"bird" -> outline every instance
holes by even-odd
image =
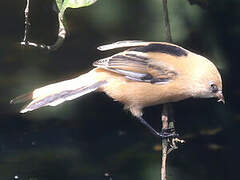
[[[158,132],[143,119],[143,108],[150,106],[180,101],[189,98],[215,98],[220,102],[225,103],[222,86],[222,78],[217,68],[211,61],[204,57],[180,46],[170,43],[162,42],[131,40],[126,40],[100,46],[96,49],[103,51],[115,49],[124,48],[126,49],[109,57],[98,60],[93,63],[94,68],[88,72],[72,79],[48,85],[34,90],[34,91],[15,98],[9,102],[13,104],[27,101],[31,101],[21,109],[20,113],[25,113],[46,106],[55,106],[66,101],[72,100],[89,93],[97,91],[105,93],[114,100],[123,104],[125,109],[130,111],[132,115],[138,119],[143,124],[155,135],[164,138],[172,136],[174,134],[163,132]]]

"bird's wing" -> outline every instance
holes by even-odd
[[[119,48],[133,47],[140,46],[145,46],[149,44],[149,42],[146,42],[138,40],[126,40],[124,41],[120,41],[110,44],[99,46],[97,49],[101,51],[103,51]]]
[[[174,79],[177,75],[176,71],[171,64],[167,63],[168,62],[164,60],[155,59],[154,56],[149,56],[149,53],[159,53],[159,57],[164,54],[167,54],[175,57],[184,56],[188,53],[183,49],[174,45],[163,43],[148,43],[148,45],[135,47],[114,55],[110,57],[96,61],[93,64],[94,66],[106,69],[120,74],[125,76],[129,80],[145,82],[154,83],[165,83],[169,81]],[[165,57],[167,56],[162,56]]]
[[[126,40],[124,41],[120,41],[110,44],[100,46],[96,49],[103,51],[119,48],[123,48],[132,47],[132,48],[128,50],[147,53],[163,53],[179,57],[188,55],[188,51],[181,47],[170,43],[162,42],[148,42],[136,40]]]

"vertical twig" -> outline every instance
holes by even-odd
[[[29,6],[30,0],[27,0],[26,3],[25,12],[24,10],[25,18],[25,27],[24,34],[23,43],[25,43],[25,46],[28,42],[28,32],[30,24],[29,19]]]
[[[166,180],[166,168],[167,154],[171,152],[172,150],[177,149],[177,146],[175,145],[175,141],[180,142],[180,140],[174,138],[173,141],[174,142],[170,142],[170,140],[166,138],[162,139],[162,159],[161,176],[161,180]],[[163,105],[162,115],[161,120],[162,118],[162,131],[169,129],[174,130],[174,121],[173,110],[172,104],[168,103]],[[172,143],[174,144],[170,146],[170,148],[168,148],[169,146],[169,143]],[[175,131],[174,131],[170,133],[172,133],[176,134]]]
[[[172,39],[170,26],[168,12],[167,0],[162,0],[163,8],[163,18],[164,18],[163,20],[164,24],[164,28],[166,36],[165,36],[167,41],[170,42],[172,42]]]
[[[168,145],[168,141],[165,137],[163,140],[162,138],[162,159],[161,176],[161,180],[166,180],[166,165],[167,155]],[[164,130],[168,128],[168,115],[169,117],[167,105],[168,104],[164,104],[163,106],[162,115],[162,130]]]
[[[169,42],[172,42],[172,40],[170,26],[168,14],[167,0],[162,0],[163,8],[163,15],[164,21],[163,19],[164,24],[164,28],[166,36],[166,40]],[[169,140],[165,138],[163,139],[162,140],[162,159],[161,176],[161,180],[166,180],[166,165],[168,149]],[[165,104],[163,105],[162,116],[162,131],[163,131],[169,128],[174,127],[173,121],[170,123],[168,123],[169,121],[170,112],[169,114],[170,108],[172,111],[172,108],[170,104]],[[171,110],[171,114],[172,116],[172,112]],[[171,127],[168,126],[171,125]]]

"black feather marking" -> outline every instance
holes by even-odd
[[[124,70],[112,68],[107,69],[109,70],[116,73],[121,74],[127,79],[133,81],[143,82],[148,83],[156,84],[165,83],[171,80],[173,78],[167,78],[169,77],[163,78],[157,78],[153,77],[150,73],[141,73],[135,72]]]
[[[160,83],[165,83],[171,80],[168,78],[154,78],[150,81],[153,85],[154,84],[157,83],[155,84]]]
[[[130,76],[126,76],[125,75],[126,79],[133,81],[136,81],[141,82],[155,84],[161,84],[166,83],[172,79],[166,78],[151,78],[150,79],[151,75],[150,76],[146,75],[146,77],[138,78]]]
[[[149,74],[146,74],[143,78],[142,76],[141,80],[149,80],[153,79],[153,76],[152,75],[148,73]]]
[[[144,61],[148,61],[149,59],[149,58],[142,56],[141,56],[134,54],[126,53],[126,56],[134,57],[138,59],[140,59]]]
[[[163,69],[165,68],[157,65],[149,64],[149,68],[151,68],[157,70],[158,70],[159,74],[165,75],[164,74],[168,75],[172,77],[174,77],[178,75],[177,72],[173,71],[169,71],[168,69]]]
[[[179,47],[173,45],[163,44],[154,43],[150,44],[147,46],[143,46],[129,49],[132,51],[145,52],[145,53],[148,52],[157,52],[169,54],[175,56],[187,56],[188,54],[185,50]]]
[[[136,56],[129,56],[125,55],[127,56],[120,55],[116,55],[115,57],[114,55],[110,61],[111,62],[112,61],[113,62],[117,61],[118,58],[119,61],[126,62],[123,60],[129,61],[133,61],[134,62],[147,64],[147,63],[146,59],[140,58]]]
[[[140,79],[143,81],[149,82],[153,84],[158,83],[164,83],[169,81],[171,79],[167,78],[155,78],[150,74],[149,73],[147,74],[143,77]]]
[[[165,83],[171,80],[170,78],[155,78],[150,74],[149,73],[145,74],[141,74],[137,75],[139,73],[133,74],[128,74],[127,71],[124,71],[127,73],[123,73],[124,76],[125,74],[125,78],[129,79],[127,80],[142,82],[155,84],[156,83]],[[118,72],[117,70],[116,72]]]
[[[152,64],[149,64],[148,67],[159,71],[159,72],[163,72],[164,70],[165,69],[161,66],[156,65]]]

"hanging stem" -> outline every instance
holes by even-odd
[[[163,140],[162,138],[162,159],[161,176],[161,180],[166,180],[166,162],[167,158],[168,144],[168,139],[164,138]],[[169,116],[168,112],[168,108],[167,104],[165,104],[163,105],[162,116],[162,130],[164,130],[168,128],[168,116]]]
[[[178,148],[176,144],[177,142],[184,143],[184,141],[177,138],[166,138],[162,139],[162,159],[161,176],[161,180],[166,180],[166,168],[167,154],[168,154],[173,150]],[[171,133],[177,135],[174,128],[174,120],[173,109],[172,104],[168,103],[163,105],[162,118],[161,116],[162,122],[162,131],[171,129]],[[170,42],[171,44],[172,40],[171,31],[170,26],[168,12],[167,0],[162,0],[163,8],[163,18],[165,35],[166,41]]]
[[[25,26],[24,35],[23,42],[21,43],[25,43],[25,46],[28,42],[28,32],[30,24],[29,21],[29,6],[30,0],[27,0],[27,1],[24,13],[25,15]]]
[[[164,24],[164,28],[166,37],[166,39],[168,42],[172,42],[172,39],[170,26],[168,12],[167,0],[162,0],[163,8],[163,12],[164,22],[163,20]]]
[[[29,17],[30,12],[29,9],[30,0],[26,0],[26,5],[24,13],[25,13],[25,24],[24,37],[22,43],[21,41],[21,45],[25,46],[38,48],[43,50],[52,51],[56,50],[60,47],[61,47],[65,39],[66,35],[66,31],[63,20],[63,13],[60,13],[59,11],[58,16],[59,28],[57,41],[52,45],[48,45],[35,43],[33,42],[29,42],[28,37],[30,24]]]
[[[170,26],[168,13],[167,0],[162,0],[163,8],[163,15],[164,21],[163,19],[166,39],[168,42],[172,42],[172,40]],[[166,165],[168,150],[169,143],[169,139],[164,138],[163,140],[162,138],[162,159],[161,176],[161,180],[166,180]],[[174,128],[174,124],[173,122],[169,123],[169,114],[170,108],[172,111],[172,108],[170,104],[164,104],[163,106],[162,115],[161,120],[162,118],[162,131],[163,131],[169,128]],[[171,124],[171,127],[168,125]]]

